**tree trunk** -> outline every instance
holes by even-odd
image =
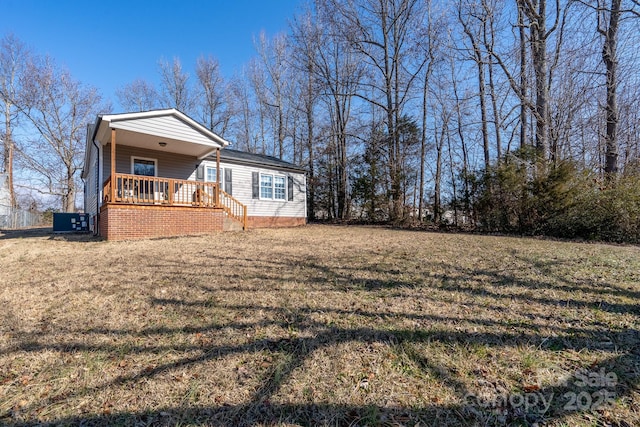
[[[443,121],[441,133],[439,137],[437,128],[435,129],[436,149],[437,154],[436,159],[436,170],[434,178],[434,201],[433,205],[434,213],[434,222],[437,224],[441,222],[441,215],[442,211],[441,200],[441,190],[442,168],[442,152],[444,140],[446,133],[446,121]]]
[[[308,212],[307,212],[309,220],[315,220],[315,191],[316,193],[315,182],[314,157],[313,143],[314,141],[314,113],[312,108],[308,107],[306,112],[307,126],[307,130],[308,170]],[[311,79],[310,78],[309,89],[311,92],[312,88]]]
[[[477,71],[477,76],[478,94],[480,106],[481,120],[481,128],[485,171],[489,170],[491,164],[490,159],[489,140],[487,118],[486,95],[485,70],[484,71],[485,64],[484,55],[481,49],[478,39],[479,35],[473,31],[468,21],[463,16],[462,4],[458,8],[458,18],[463,28],[464,32],[467,36],[471,45],[473,54],[472,58],[475,63]],[[471,14],[475,20],[477,20],[482,27],[482,31],[486,42],[486,25],[487,15],[479,15]]]
[[[464,195],[464,209],[467,214],[470,210],[470,192],[469,185],[468,162],[468,152],[467,150],[465,134],[463,130],[462,121],[461,101],[458,92],[457,81],[454,70],[454,67],[452,63],[452,86],[455,103],[458,136],[460,140],[463,164],[462,168]]]
[[[452,190],[452,204],[454,212],[454,224],[457,228],[458,224],[458,212],[457,189],[455,175],[455,171],[453,157],[453,152],[451,144],[451,138],[449,134],[446,135],[449,158],[450,172],[451,176]]]
[[[72,213],[75,212],[75,189],[74,170],[73,165],[67,165],[67,170],[65,182],[66,189],[63,192],[62,202],[63,204],[62,208],[64,212]]]
[[[487,63],[489,78],[489,92],[492,108],[494,126],[495,136],[497,162],[499,162],[502,156],[502,147],[500,127],[500,122],[498,104],[494,79],[494,61],[490,58],[488,58]],[[490,31],[487,35],[487,24],[485,23],[483,30],[483,34],[485,45],[490,45],[492,51],[494,42],[495,32],[493,24],[493,20],[491,20],[488,25],[490,26]]]
[[[14,149],[14,145],[12,132],[11,113],[11,109],[12,105],[9,101],[5,101],[5,128],[3,161],[4,167],[4,171],[7,177],[7,187],[9,192],[10,206],[12,209],[17,207],[17,202],[15,194],[13,179]]]
[[[524,12],[530,20],[530,31],[532,55],[532,61],[534,70],[536,95],[535,106],[535,117],[536,121],[535,132],[536,149],[540,158],[546,161],[548,158],[549,148],[548,127],[549,123],[548,90],[547,38],[548,36],[546,22],[547,17],[546,10],[546,0],[537,0],[534,2],[524,2]]]
[[[606,32],[604,32],[605,38],[604,44],[602,52],[602,57],[606,67],[606,89],[607,93],[605,110],[606,114],[605,159],[605,172],[607,179],[611,179],[618,173],[618,152],[617,129],[619,119],[616,93],[617,91],[617,46],[618,30],[621,11],[621,0],[611,0],[611,8],[609,12],[609,23]]]
[[[484,161],[485,171],[489,170],[491,165],[490,161],[489,142],[487,120],[486,97],[485,93],[486,91],[484,69],[484,64],[481,52],[475,47],[476,53],[476,63],[478,74],[478,91],[480,104],[483,147]]]
[[[398,207],[401,202],[400,197],[401,193],[400,172],[398,165],[398,137],[395,118],[396,116],[395,111],[397,107],[394,103],[393,71],[392,70],[393,66],[390,51],[390,46],[389,35],[387,25],[388,11],[385,6],[385,2],[379,2],[382,8],[380,14],[382,34],[382,43],[384,62],[384,90],[386,105],[385,111],[387,121],[388,139],[387,143],[388,149],[388,164],[390,184],[390,221],[399,221],[401,214]]]
[[[284,141],[285,137],[284,133],[284,119],[282,105],[279,98],[277,107],[278,111],[278,157],[281,161],[283,159],[284,151]]]
[[[422,117],[420,149],[420,159],[419,182],[418,209],[419,222],[423,221],[424,198],[425,170],[425,160],[427,140],[426,134],[427,122],[427,111],[428,89],[429,72],[431,67],[430,66],[425,75],[423,90],[422,109]]]
[[[524,100],[527,96],[528,83],[527,79],[526,60],[526,38],[523,7],[519,1],[518,4],[518,16],[519,38],[520,79],[520,82],[519,80],[521,97],[520,112],[520,148],[523,149],[527,144],[527,107],[525,104]]]

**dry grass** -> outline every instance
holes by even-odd
[[[81,237],[55,237],[42,233],[0,233],[0,424],[229,425],[505,425],[640,425],[640,248],[499,237],[441,234],[358,227],[310,226],[298,229],[265,230],[209,236],[130,242],[103,242]],[[603,389],[609,404],[594,407]],[[596,381],[589,386],[579,381],[589,374]],[[542,410],[542,397],[552,402],[547,411]]]

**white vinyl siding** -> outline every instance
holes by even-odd
[[[152,135],[162,138],[180,141],[187,141],[213,147],[218,146],[211,141],[209,137],[187,123],[174,116],[168,115],[163,116],[139,118],[119,121],[115,120],[111,122],[110,127],[115,129]]]
[[[306,178],[304,173],[271,169],[264,166],[221,162],[221,168],[231,168],[233,172],[233,197],[248,207],[248,216],[277,217],[295,217],[302,218],[306,217]],[[284,199],[277,200],[273,198],[252,198],[252,172],[257,172],[261,175],[270,175],[283,177],[285,181],[285,188]],[[291,177],[293,200],[289,201],[288,197],[289,181]],[[215,167],[215,160],[205,160],[205,164]]]
[[[98,196],[97,191],[99,179],[98,172],[99,174],[98,164],[99,160],[98,151],[95,146],[91,145],[90,146],[91,151],[89,157],[89,168],[86,180],[85,181],[85,196],[84,205],[85,212],[91,215],[95,215],[98,211]]]

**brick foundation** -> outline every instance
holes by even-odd
[[[306,218],[302,217],[268,217],[248,216],[247,221],[247,227],[251,229],[252,228],[291,227],[301,226],[306,224]]]
[[[219,232],[223,230],[224,212],[219,209],[208,209],[187,207],[144,205],[128,205],[108,204],[101,207],[99,222],[99,229],[100,235],[108,240],[122,240],[191,235]]]

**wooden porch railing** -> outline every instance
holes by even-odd
[[[228,216],[241,223],[245,231],[247,226],[247,207],[229,194],[219,189],[217,183],[205,182],[125,174],[115,174],[114,178],[110,176],[103,184],[103,199],[105,203],[146,204],[151,204],[173,206],[193,206],[207,208],[221,207]]]
[[[205,182],[125,174],[116,174],[115,177],[110,177],[104,182],[103,193],[105,202],[139,204],[160,204],[174,206],[181,206],[216,207],[218,187],[216,183]]]
[[[247,207],[232,196],[220,189],[219,194],[220,200],[220,204],[223,209],[227,214],[229,216],[242,224],[243,230],[247,230]]]
[[[103,200],[106,204],[107,203],[111,201],[113,197],[111,189],[112,189],[111,181],[111,177],[110,177],[104,182],[103,187]]]

